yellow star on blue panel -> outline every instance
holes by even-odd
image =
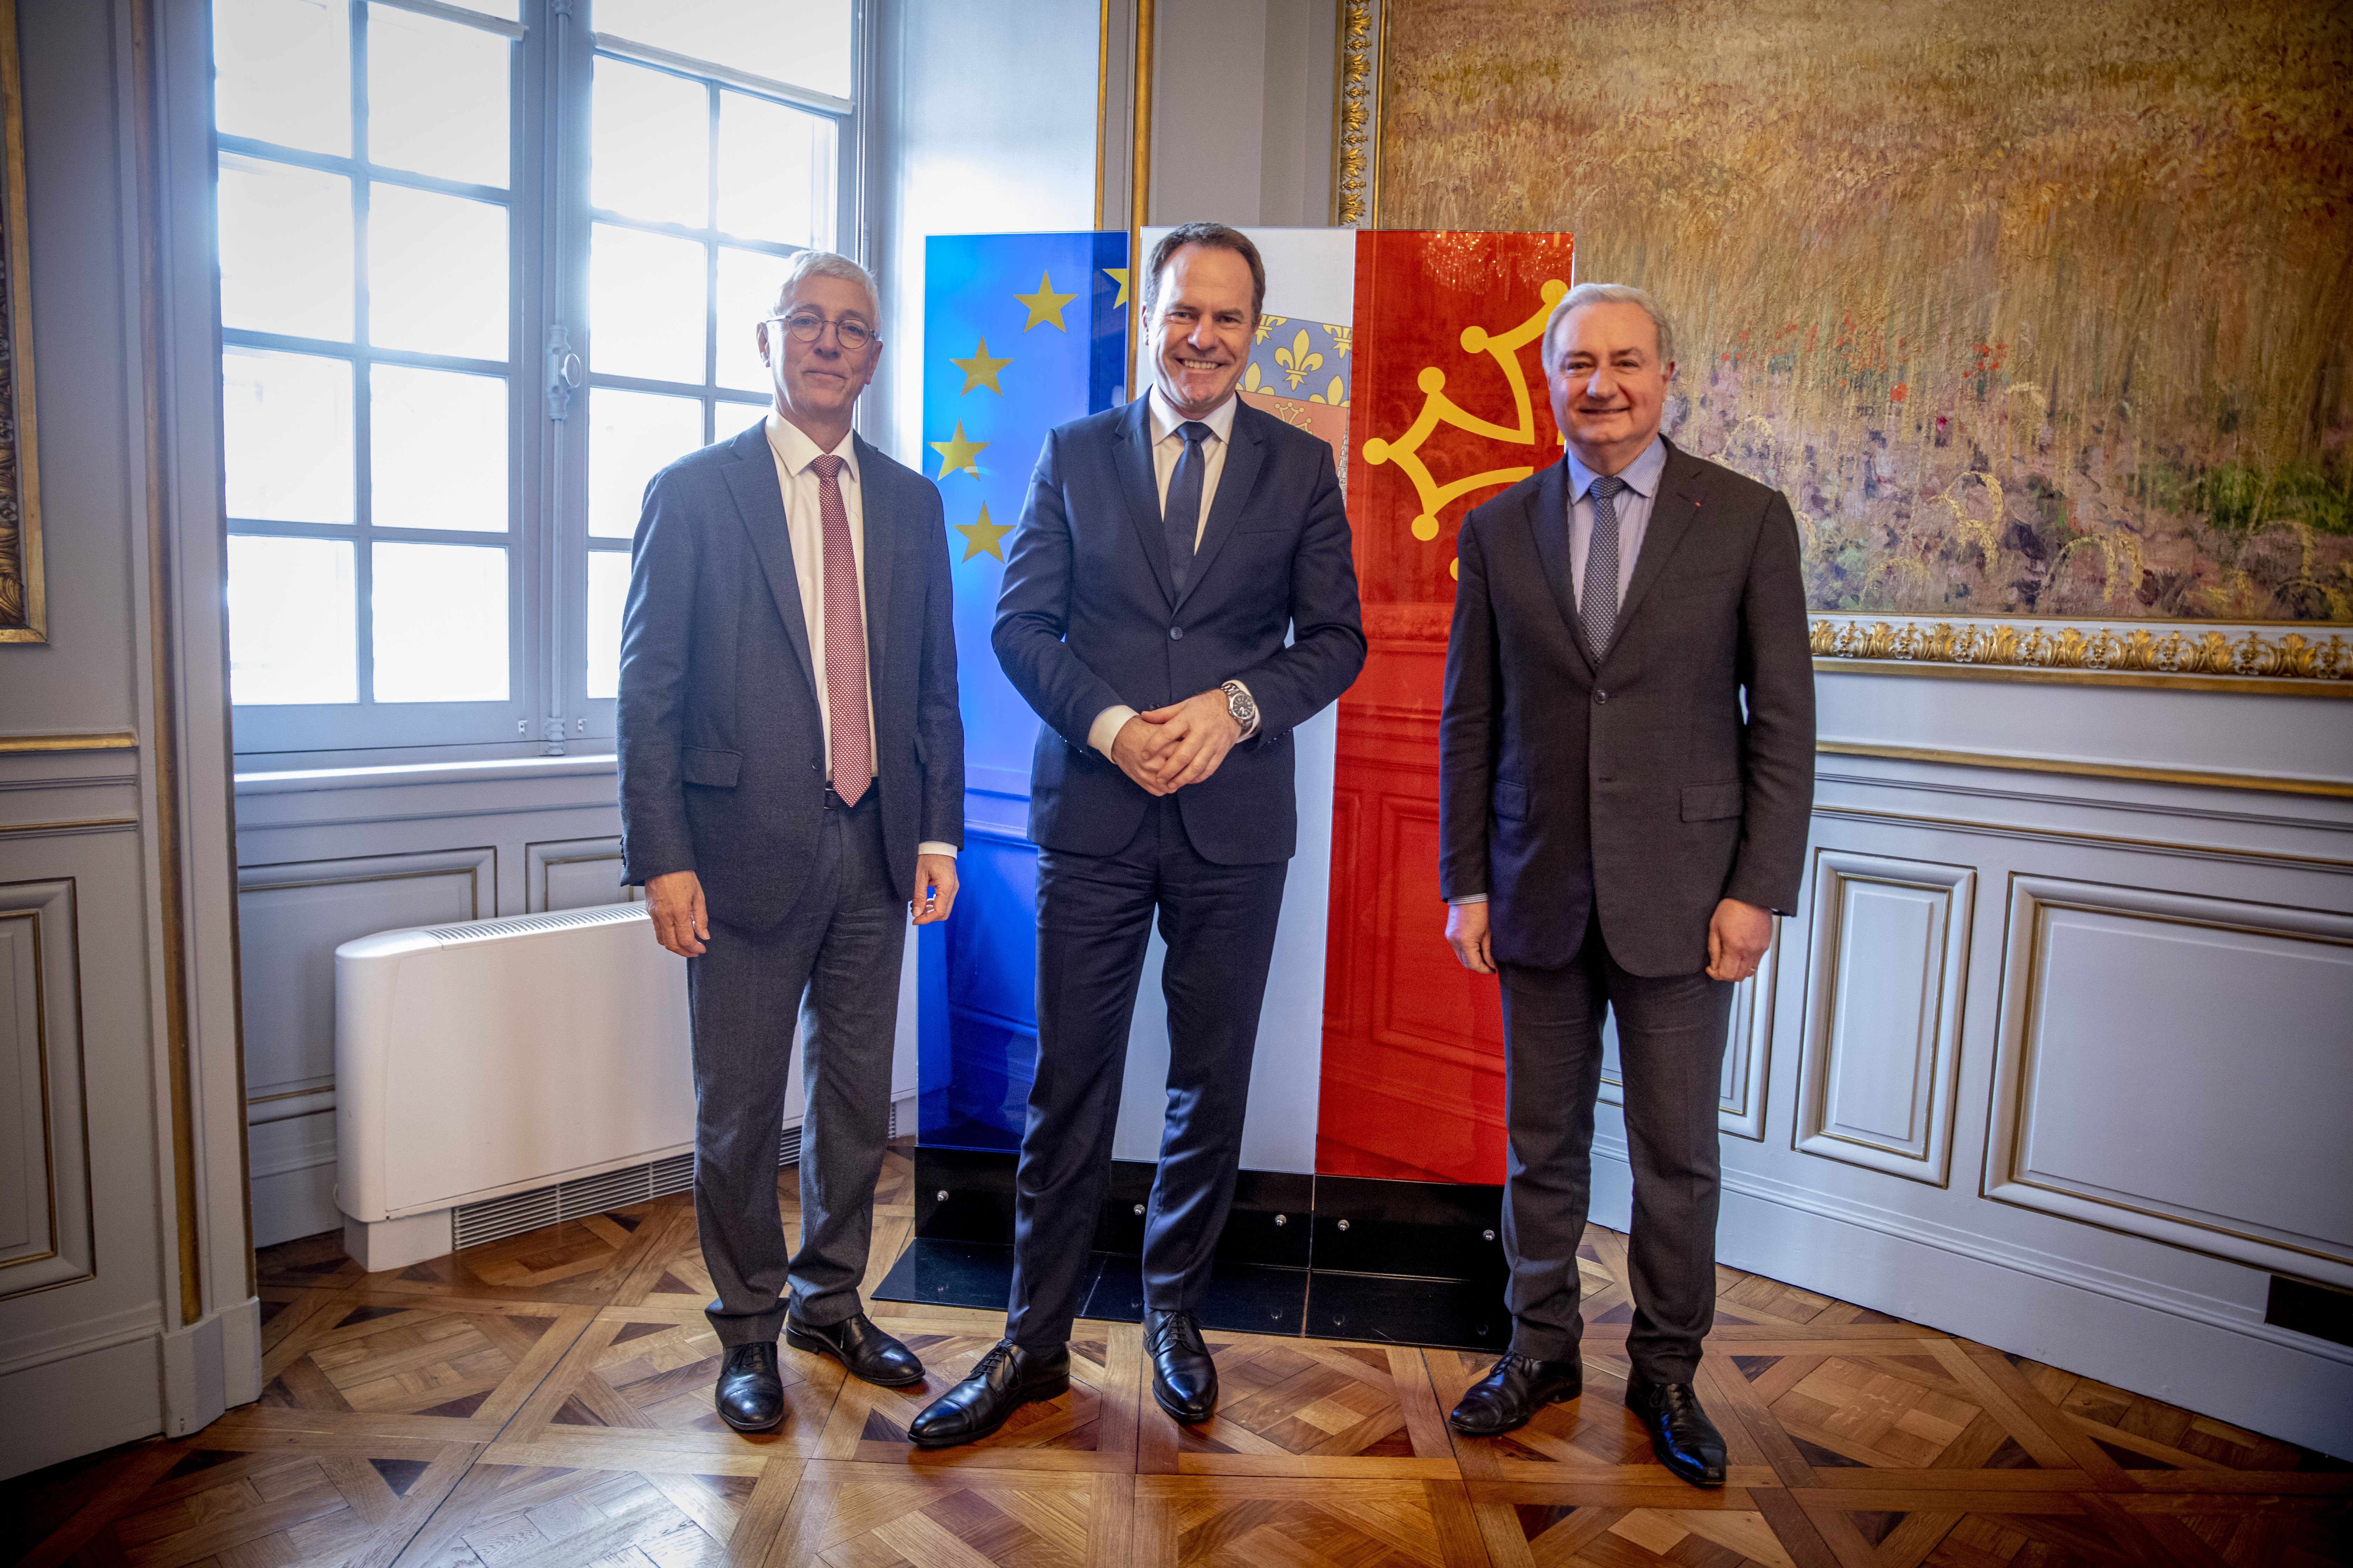
[[[959,471],[968,472],[978,478],[978,470],[973,459],[990,443],[968,440],[958,420],[948,441],[928,443],[934,450],[941,454],[942,467],[936,478],[943,480],[950,474]]]
[[[962,559],[967,561],[984,553],[1001,560],[1005,559],[999,544],[1003,535],[1011,531],[1010,526],[993,524],[984,502],[976,523],[955,525],[956,531],[964,535],[967,541],[967,548]]]
[[[1061,330],[1067,330],[1061,316],[1062,310],[1079,296],[1075,294],[1058,294],[1053,291],[1049,273],[1042,271],[1039,290],[1032,295],[1015,295],[1016,299],[1028,308],[1029,314],[1023,329],[1025,333],[1042,322],[1047,322]]]
[[[1002,390],[997,380],[997,373],[1011,363],[1009,357],[991,358],[983,336],[971,357],[964,359],[950,358],[950,364],[965,373],[965,380],[959,396],[983,386],[1002,397]]]
[[[1131,269],[1122,268],[1118,269],[1103,269],[1106,275],[1117,283],[1118,291],[1114,302],[1114,308],[1124,306],[1128,300],[1131,274]]]

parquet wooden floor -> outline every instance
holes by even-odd
[[[920,1454],[903,1442],[908,1419],[996,1340],[996,1313],[879,1302],[878,1319],[916,1349],[932,1374],[920,1389],[889,1392],[848,1380],[831,1361],[782,1351],[792,1414],[776,1434],[748,1439],[717,1423],[709,1399],[717,1364],[691,1205],[680,1196],[567,1224],[385,1276],[362,1273],[330,1235],[271,1248],[261,1255],[267,1393],[190,1439],[145,1442],[0,1485],[0,1562],[157,1568],[685,1568],[693,1564],[852,1568],[2258,1568],[2353,1562],[2353,1467],[2089,1380],[1770,1281],[1725,1269],[1701,1389],[1731,1445],[1730,1484],[1712,1494],[1682,1486],[1659,1467],[1621,1401],[1628,1318],[1623,1237],[1596,1228],[1585,1246],[1587,1394],[1501,1441],[1455,1439],[1442,1416],[1486,1358],[1456,1352],[1214,1332],[1223,1403],[1211,1423],[1179,1430],[1153,1406],[1136,1326],[1082,1321],[1071,1392],[972,1447]],[[902,1149],[885,1166],[870,1287],[904,1246],[912,1224],[912,1165]],[[796,1201],[789,1170],[778,1185],[789,1224]]]

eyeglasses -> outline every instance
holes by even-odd
[[[812,344],[818,341],[827,327],[833,328],[836,343],[842,351],[853,353],[862,349],[875,337],[872,330],[854,318],[829,320],[813,312],[803,311],[783,317],[768,317],[768,321],[779,323],[796,342]]]

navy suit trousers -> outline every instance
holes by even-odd
[[[1189,842],[1175,795],[1153,800],[1127,846],[1108,856],[1041,850],[1039,862],[1039,1058],[1017,1173],[1014,1271],[1007,1335],[1025,1350],[1046,1351],[1065,1343],[1079,1307],[1108,1177],[1134,1007],[1155,916],[1167,948],[1163,977],[1171,1043],[1163,1139],[1145,1224],[1143,1266],[1146,1307],[1156,1310],[1198,1309],[1233,1194],[1257,1032],[1289,862],[1226,865],[1205,860]]]

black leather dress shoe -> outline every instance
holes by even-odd
[[[767,1431],[779,1424],[786,1412],[775,1341],[741,1344],[727,1350],[717,1381],[715,1401],[718,1414],[733,1429],[744,1432]]]
[[[1450,1425],[1457,1431],[1473,1437],[1494,1437],[1524,1426],[1543,1405],[1577,1399],[1582,1392],[1581,1360],[1539,1361],[1516,1352],[1507,1352],[1485,1376],[1470,1387],[1450,1414]]]
[[[1144,1344],[1153,1361],[1153,1395],[1161,1408],[1180,1424],[1189,1425],[1208,1421],[1216,1407],[1218,1384],[1214,1362],[1194,1315],[1187,1311],[1146,1311],[1144,1320]]]
[[[1636,1378],[1628,1382],[1625,1404],[1642,1422],[1656,1455],[1671,1472],[1693,1485],[1707,1488],[1723,1487],[1725,1479],[1726,1447],[1721,1436],[1701,1406],[1690,1383],[1650,1383]]]
[[[787,1317],[784,1340],[797,1350],[833,1357],[861,1381],[885,1387],[900,1387],[920,1383],[925,1374],[919,1360],[904,1344],[877,1327],[861,1311],[837,1324],[817,1326]]]
[[[1070,1388],[1068,1347],[1059,1347],[1050,1353],[1026,1351],[1005,1340],[987,1351],[966,1377],[919,1413],[908,1430],[911,1442],[917,1447],[934,1448],[972,1442],[996,1432],[1023,1404],[1057,1398]]]

